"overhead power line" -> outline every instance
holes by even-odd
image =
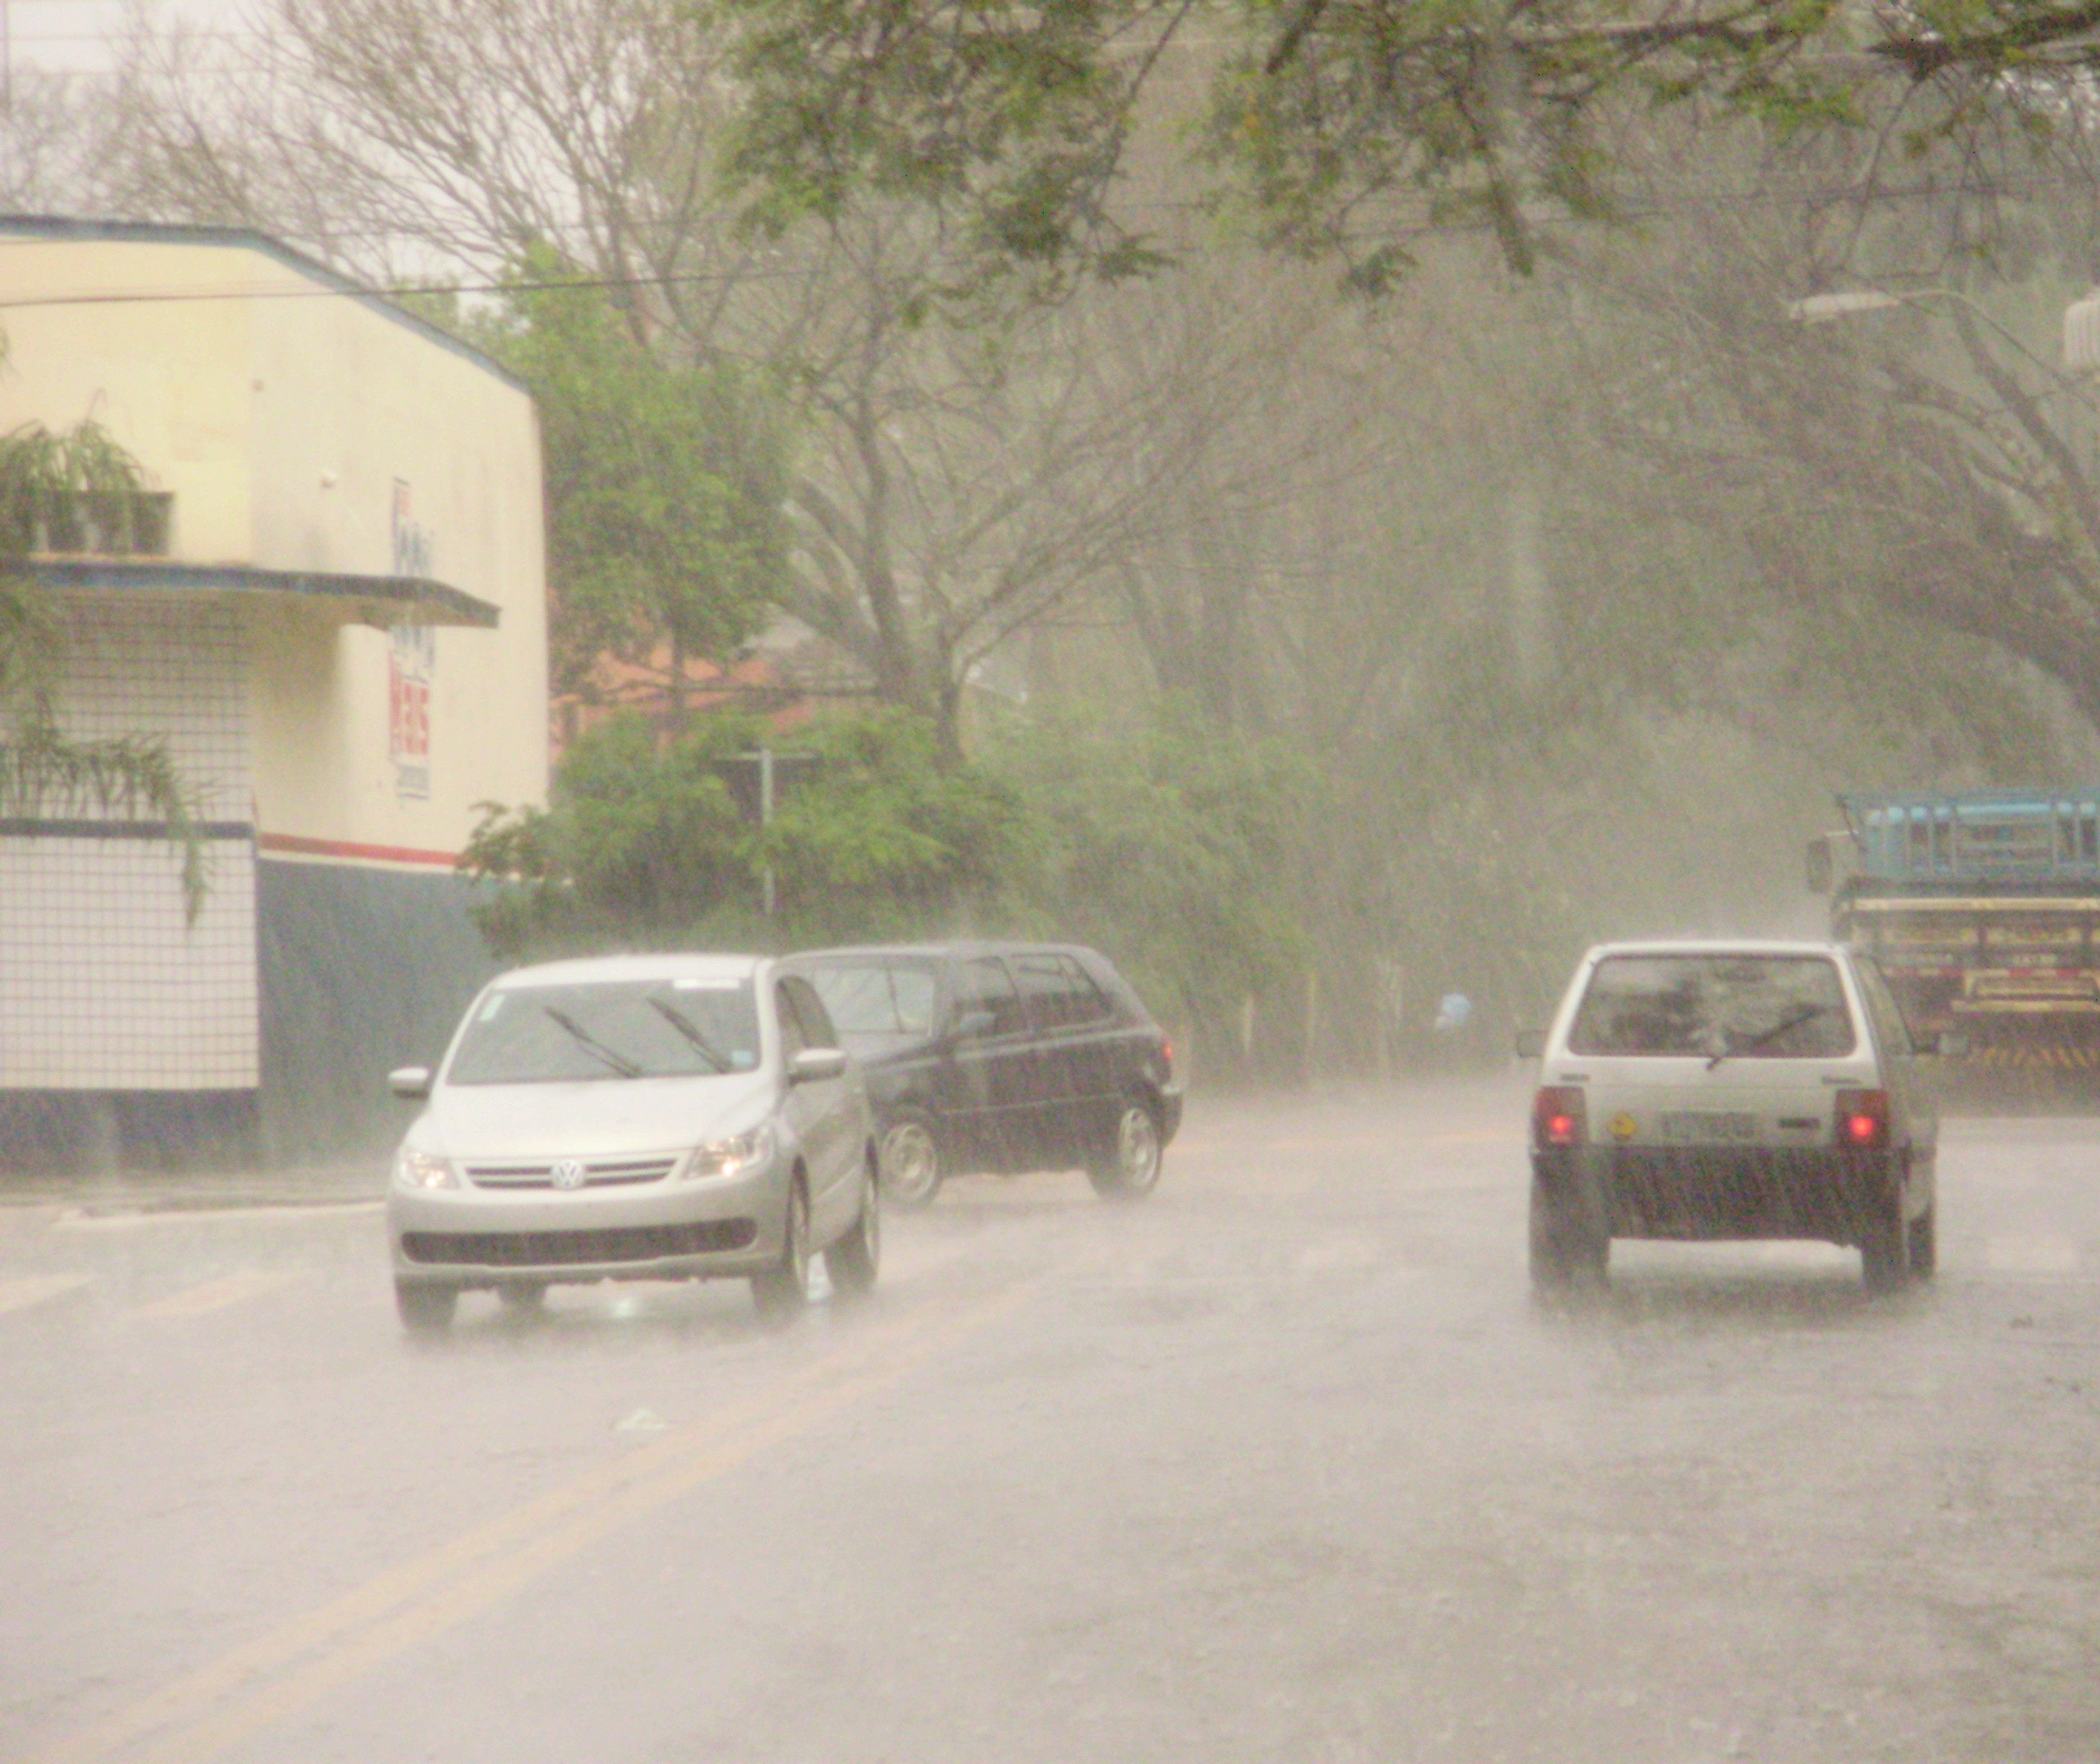
[[[348,280],[343,287],[275,285],[202,289],[106,291],[0,298],[0,311],[64,306],[195,302],[253,299],[368,298],[400,301],[417,297],[593,290],[720,284],[739,280],[774,280],[803,272],[783,269],[672,275],[612,276],[556,280],[478,281],[368,287]],[[11,241],[0,236],[0,249]]]
[[[246,299],[364,298],[398,302],[422,297],[668,288],[793,279],[807,271],[787,266],[722,271],[510,280],[475,280],[389,285],[365,285],[323,264],[316,266],[345,284],[338,287],[313,285],[86,292],[0,298],[0,311],[81,306],[197,302]],[[1995,183],[1879,187],[1856,185],[1822,189],[1724,189],[1687,186],[1665,197],[1631,198],[1617,205],[1615,217],[1626,222],[1726,209],[1820,207],[1848,203],[1891,203],[1937,200],[2034,197],[2052,191],[2091,188],[2099,179],[2059,175],[2009,179]],[[1390,230],[1399,237],[1421,237],[1444,234],[1476,234],[1493,229],[1486,219],[1425,221],[1398,223]],[[1525,221],[1533,229],[1597,224],[1568,216],[1542,215]],[[0,227],[0,245],[42,241],[7,235]],[[371,238],[387,236],[372,231],[343,233],[342,238]],[[1193,205],[1176,203],[1167,205],[1180,210]]]

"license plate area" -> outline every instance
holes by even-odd
[[[1740,1111],[1672,1111],[1661,1114],[1659,1122],[1661,1139],[1669,1143],[1696,1144],[1740,1144],[1754,1143],[1758,1136],[1758,1118],[1754,1114]]]

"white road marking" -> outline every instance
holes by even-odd
[[[2080,1259],[2077,1244],[2071,1239],[2054,1233],[2024,1236],[1993,1236],[1987,1241],[1986,1265],[1994,1272],[2023,1274],[2067,1274],[2077,1272]]]
[[[90,1277],[84,1274],[57,1275],[0,1279],[0,1313],[31,1308],[87,1285]]]
[[[386,1203],[380,1200],[276,1206],[171,1208],[99,1212],[76,1208],[67,1210],[51,1222],[52,1228],[72,1231],[123,1232],[171,1226],[215,1226],[228,1223],[249,1224],[258,1222],[303,1224],[319,1218],[381,1212]]]
[[[137,1309],[134,1315],[154,1321],[179,1320],[218,1311],[280,1289],[306,1277],[303,1269],[240,1272],[182,1291]]]

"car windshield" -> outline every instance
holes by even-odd
[[[827,964],[813,969],[810,977],[841,1037],[916,1037],[932,1034],[937,989],[933,963],[919,958]]]
[[[1848,1054],[1855,1045],[1855,1035],[1836,964],[1823,957],[1688,954],[1607,957],[1594,969],[1568,1040],[1569,1052],[1583,1056],[1682,1056],[1754,1059],[1830,1057]]]
[[[505,989],[488,993],[477,1003],[445,1077],[450,1085],[479,1085],[701,1076],[754,1069],[760,1058],[753,986],[748,979],[604,981]]]

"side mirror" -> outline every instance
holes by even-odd
[[[959,1040],[980,1038],[990,1033],[995,1023],[994,1013],[987,1008],[975,1008],[964,1010],[958,1014],[953,1025],[953,1033]]]
[[[1826,894],[1831,890],[1833,877],[1833,861],[1829,836],[1823,834],[1810,840],[1806,849],[1806,880],[1809,892],[1818,894]]]
[[[841,1047],[820,1048],[805,1048],[790,1057],[786,1074],[791,1084],[832,1080],[844,1076],[848,1068],[848,1056]]]
[[[392,1096],[405,1100],[426,1100],[430,1095],[433,1079],[431,1069],[423,1066],[409,1066],[395,1069],[388,1074],[387,1087]]]
[[[1514,1050],[1517,1058],[1524,1060],[1537,1060],[1542,1056],[1545,1037],[1543,1030],[1534,1029],[1518,1029],[1514,1034]]]
[[[1926,1051],[1943,1058],[1952,1059],[1965,1058],[1970,1052],[1969,1039],[1964,1031],[1950,1030],[1930,1039],[1930,1044]]]

